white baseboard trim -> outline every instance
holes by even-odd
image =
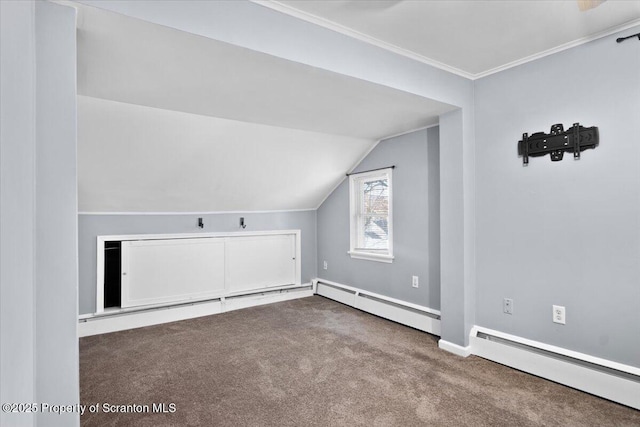
[[[80,318],[78,325],[78,337],[83,337],[125,330],[149,326],[211,315],[256,306],[313,296],[313,289],[309,288],[309,283],[303,289],[298,288],[288,289],[271,292],[258,293],[215,299],[215,300],[146,309],[96,317]]]
[[[459,356],[466,358],[472,354],[471,347],[469,346],[465,347],[440,339],[438,342],[438,347],[444,350]]]
[[[431,334],[440,336],[440,312],[436,310],[371,292],[319,278],[314,280],[316,294],[323,296],[364,311]]]
[[[593,394],[636,409],[640,409],[640,369],[635,367],[613,362],[561,348],[480,327],[474,325],[470,334],[470,345],[473,354],[519,370]]]
[[[238,310],[246,308],[297,299],[314,296],[312,289],[294,290],[272,294],[266,294],[248,295],[229,299],[228,297],[224,302],[224,308],[223,312]]]

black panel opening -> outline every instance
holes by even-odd
[[[104,258],[104,308],[121,307],[121,241],[105,241]]]

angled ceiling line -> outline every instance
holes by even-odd
[[[317,211],[327,199],[347,178],[349,174],[353,172],[380,143],[383,141],[398,137],[412,133],[417,132],[439,126],[439,122],[437,123],[409,130],[399,133],[392,135],[387,136],[376,140],[374,144],[369,148],[347,172],[342,178],[322,200],[315,208]]]

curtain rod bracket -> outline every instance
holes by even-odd
[[[616,41],[618,43],[620,43],[628,39],[632,38],[637,37],[640,42],[640,33],[636,33],[638,34],[629,35],[631,36],[617,38]]]

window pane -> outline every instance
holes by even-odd
[[[375,216],[371,215],[365,217],[364,220],[362,248],[372,250],[382,250],[386,251],[388,248],[388,223],[387,216]]]
[[[391,198],[392,172],[391,167],[378,171],[371,171],[365,172],[361,175],[353,174],[349,177],[350,213],[350,252],[352,257],[387,262],[391,262],[393,255],[392,229],[393,227],[391,214],[392,206]]]
[[[358,246],[362,249],[386,251],[389,247],[388,242],[388,218],[389,204],[388,179],[371,179],[361,181],[360,189],[361,205],[360,203],[359,233]]]
[[[362,190],[364,206],[364,210],[363,214],[381,214],[386,215],[388,212],[388,190],[387,179],[378,179],[376,180],[371,180],[363,181],[362,186]]]

